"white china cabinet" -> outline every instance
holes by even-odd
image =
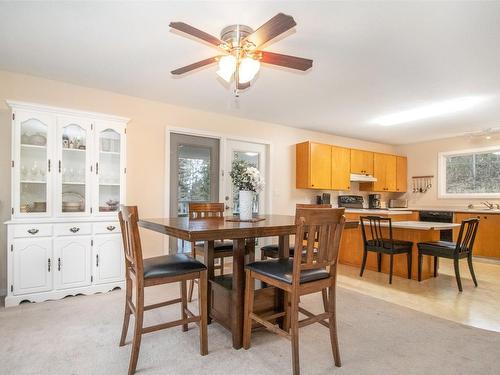
[[[70,295],[105,292],[124,285],[124,263],[120,229],[117,214],[119,205],[125,203],[126,147],[126,126],[128,119],[115,116],[9,101],[8,104],[12,110],[12,217],[6,224],[8,228],[8,292],[5,302],[7,307],[26,301],[35,302],[60,298]]]

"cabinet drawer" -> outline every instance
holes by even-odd
[[[54,233],[56,236],[75,235],[87,235],[91,234],[91,223],[69,223],[65,224],[54,224]]]
[[[24,224],[22,225],[14,225],[14,230],[13,228],[15,238],[20,238],[43,237],[52,236],[52,224]]]
[[[94,228],[94,234],[101,234],[120,233],[121,231],[119,222],[98,222],[100,223],[95,223],[93,224]]]

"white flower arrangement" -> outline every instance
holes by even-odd
[[[234,185],[241,191],[246,191],[259,192],[263,190],[265,185],[264,181],[258,169],[252,166],[247,162],[243,160],[235,159],[232,164],[232,169],[230,173]]]

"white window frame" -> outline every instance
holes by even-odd
[[[446,192],[446,157],[449,156],[464,155],[474,153],[484,152],[491,151],[500,151],[500,145],[495,146],[485,147],[479,148],[469,149],[453,151],[443,152],[438,153],[438,198],[443,199],[465,199],[463,198],[472,199],[476,198],[479,199],[489,198],[492,199],[500,199],[500,193],[465,193],[455,194]]]

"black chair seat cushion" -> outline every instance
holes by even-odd
[[[272,245],[268,245],[261,247],[261,251],[266,257],[273,258],[278,258],[279,256],[279,245],[277,244],[270,244]],[[290,246],[289,248],[289,252],[290,256],[293,256],[294,252],[294,246]]]
[[[175,254],[173,255],[167,255],[144,259],[143,263],[144,267],[144,278],[147,279],[159,277],[176,276],[206,270],[206,266],[202,263],[184,254]]]
[[[293,259],[289,258],[290,259],[274,259],[254,262],[246,265],[246,268],[255,272],[289,284],[292,284],[293,263]],[[324,279],[329,277],[329,273],[324,269],[316,269],[314,270],[306,270],[301,272],[300,284]]]
[[[424,255],[429,255],[442,257],[447,258],[454,258],[454,253],[456,246],[456,242],[440,241],[434,242],[428,242],[418,243],[417,245],[420,253]],[[459,254],[460,259],[467,256],[468,252],[464,252]]]
[[[233,249],[233,241],[231,240],[226,240],[220,241],[222,240],[216,240],[218,241],[214,241],[214,251],[217,252],[229,251]],[[197,247],[204,248],[204,241],[200,241],[195,243],[196,248]]]
[[[373,251],[385,253],[405,253],[411,251],[413,246],[413,243],[409,241],[397,240],[392,240],[394,250],[392,250],[391,241],[390,239],[383,239],[382,243],[374,240],[367,240],[367,249]]]

